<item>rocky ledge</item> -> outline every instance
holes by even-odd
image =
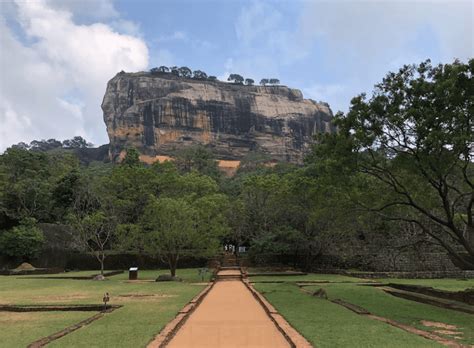
[[[211,149],[220,160],[240,160],[250,152],[261,152],[273,160],[300,163],[308,150],[315,134],[322,132],[334,132],[335,128],[331,122],[333,116],[328,104],[303,98],[301,91],[283,86],[246,86],[215,81],[188,79],[180,78],[168,73],[127,73],[121,72],[109,81],[102,105],[105,121],[110,142],[110,155],[112,160],[116,161],[127,147],[135,147],[145,156],[173,155],[175,151],[187,146],[199,144],[204,145]]]

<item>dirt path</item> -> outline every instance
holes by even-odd
[[[289,347],[289,344],[265,312],[263,308],[246,287],[240,280],[217,281],[212,289],[169,343],[166,347],[277,347]],[[222,271],[229,275],[235,272]]]

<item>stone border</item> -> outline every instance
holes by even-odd
[[[442,308],[456,311],[470,314],[474,314],[474,306],[469,305],[462,302],[456,302],[444,299],[434,297],[423,294],[407,291],[397,289],[381,287],[384,292],[393,296],[405,299],[438,307]]]
[[[36,277],[26,277],[16,278],[19,279],[49,279],[70,280],[92,280],[97,276],[101,274],[99,272],[98,274],[94,274],[89,276],[56,276]],[[117,270],[115,271],[105,272],[103,277],[108,277],[124,273],[124,270]]]
[[[277,310],[268,302],[264,296],[257,291],[247,279],[243,279],[242,281],[248,289],[260,304],[263,308],[266,313],[269,317],[274,323],[279,331],[281,332],[292,348],[300,347],[304,348],[308,348],[313,347],[299,332],[295,330]]]
[[[53,334],[33,342],[26,347],[29,348],[38,348],[43,347],[55,340],[56,340],[85,326],[101,318],[106,314],[111,313],[116,309],[123,306],[115,306],[95,315],[75,324]]]
[[[215,282],[211,282],[197,295],[190,301],[181,309],[173,320],[167,323],[165,327],[148,343],[147,348],[161,348],[166,346],[176,334],[178,331],[185,323],[189,317],[203,300],[213,287],[215,284]]]
[[[474,305],[474,289],[466,289],[462,291],[448,291],[426,286],[406,284],[390,283],[386,286],[393,288],[406,291],[418,293],[425,295],[444,299],[454,301],[463,302],[469,305]]]
[[[294,271],[290,272],[251,272],[247,273],[247,277],[268,276],[304,276],[308,274],[309,273],[303,272],[299,272]]]
[[[16,271],[15,269],[5,270],[0,270],[0,275],[7,276],[33,275],[52,274],[56,274],[63,273],[65,269],[57,267],[53,267],[51,268],[38,268],[27,270],[20,270]]]
[[[0,311],[15,312],[35,312],[58,311],[104,311],[104,305],[94,304],[86,304],[84,305],[0,305]],[[121,305],[107,305],[106,310],[114,310],[123,306]]]
[[[452,278],[461,278],[470,279],[474,278],[474,270],[445,271],[422,271],[406,272],[402,271],[396,272],[381,272],[359,271],[349,271],[344,269],[316,268],[310,273],[327,274],[337,274],[360,278],[394,278],[417,279],[429,279]]]

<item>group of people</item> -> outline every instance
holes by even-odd
[[[235,245],[231,244],[225,244],[224,247],[224,249],[226,252],[235,253]]]
[[[225,244],[224,247],[225,252],[234,253],[236,252],[236,246],[232,244]],[[246,247],[244,246],[239,246],[238,248],[238,252],[241,253],[245,253],[246,251]]]

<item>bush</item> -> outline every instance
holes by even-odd
[[[7,256],[21,258],[25,260],[28,260],[35,257],[40,251],[44,243],[44,237],[42,231],[32,224],[27,224],[15,227],[10,230],[3,232],[0,236],[0,253]]]

